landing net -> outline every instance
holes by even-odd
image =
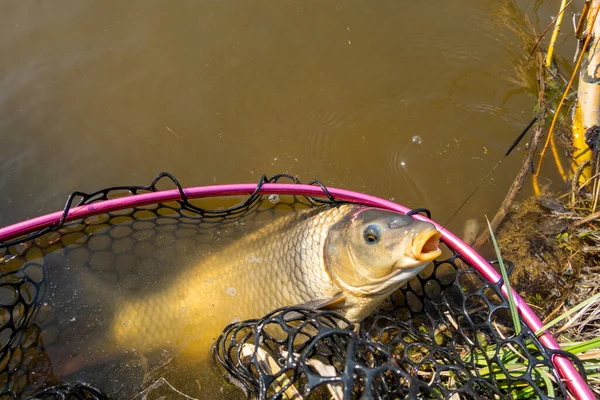
[[[581,362],[561,349],[549,333],[536,336],[533,332],[542,326],[538,318],[516,294],[522,332],[516,334],[511,322],[503,281],[493,267],[451,233],[436,224],[441,231],[445,254],[389,298],[382,308],[357,327],[335,313],[292,307],[278,309],[258,320],[242,321],[227,326],[214,347],[214,361],[220,373],[249,397],[262,399],[337,398],[507,399],[512,398],[560,399],[565,398],[592,399]],[[0,229],[0,398],[95,399],[114,397],[115,391],[80,382],[62,382],[54,376],[47,352],[68,330],[68,323],[57,323],[50,300],[57,284],[76,285],[71,282],[53,282],[50,276],[55,269],[75,265],[100,273],[109,282],[124,286],[132,293],[147,291],[136,280],[136,274],[156,274],[156,280],[163,279],[170,255],[153,251],[165,247],[183,253],[194,248],[194,238],[250,218],[261,219],[261,215],[334,202],[351,201],[411,214],[415,218],[432,222],[428,217],[388,201],[340,189],[328,188],[316,181],[305,186],[290,176],[280,175],[252,184],[215,186],[183,189],[173,176],[162,173],[148,186],[110,188],[90,194],[76,192],[70,196],[63,211]],[[156,184],[167,176],[178,189],[159,191]],[[247,196],[242,200],[227,200],[226,196]],[[115,385],[128,376],[114,375]]]

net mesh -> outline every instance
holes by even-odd
[[[214,356],[219,372],[251,398],[373,398],[474,399],[525,398],[558,399],[567,397],[567,391],[551,361],[554,354],[569,357],[585,378],[579,361],[569,353],[550,350],[543,346],[523,322],[520,335],[516,335],[511,325],[508,304],[497,284],[489,284],[458,254],[446,249],[445,259],[434,262],[388,299],[381,309],[357,326],[332,312],[322,312],[296,307],[278,309],[258,320],[243,321],[227,326],[216,343]],[[261,178],[255,193],[243,200],[221,200],[210,203],[188,200],[176,179],[162,173],[150,186],[109,188],[92,194],[75,193],[68,199],[61,221],[52,227],[0,244],[0,398],[87,399],[107,398],[125,376],[114,371],[115,387],[109,389],[82,382],[63,382],[55,374],[47,352],[69,334],[69,321],[57,321],[56,310],[62,303],[50,300],[58,284],[75,288],[76,283],[52,281],[52,271],[66,266],[90,269],[134,295],[147,290],[135,277],[139,274],[168,279],[169,254],[153,253],[153,249],[168,247],[184,253],[195,247],[194,238],[209,235],[248,218],[263,221],[278,212],[335,201],[325,188],[326,200],[305,197],[263,196],[258,194],[261,184],[290,177],[280,175],[271,179]],[[157,190],[157,182],[166,176],[174,182],[182,195],[182,201],[136,207],[65,223],[67,212],[73,206]],[[144,390],[145,383],[138,384],[138,390]]]
[[[449,258],[438,262],[393,296],[389,304],[363,322],[357,329],[342,318],[331,313],[292,308],[278,310],[259,320],[230,325],[217,342],[216,357],[231,378],[241,382],[250,397],[263,398],[284,398],[296,392],[320,398],[325,391],[334,398],[383,398],[464,399],[532,398],[540,399],[565,398],[567,393],[550,360],[553,354],[565,355],[583,370],[576,357],[564,352],[550,351],[538,341],[536,336],[523,323],[521,333],[516,335],[511,325],[508,304],[500,292],[500,285],[484,282],[456,253]]]

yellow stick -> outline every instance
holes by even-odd
[[[566,0],[562,0],[559,13],[556,20],[555,28],[552,35],[546,59],[546,68],[550,68],[553,54],[556,42],[560,29],[565,8],[567,7]],[[550,138],[550,143],[553,156],[559,173],[564,181],[566,181],[566,173],[562,166],[559,154],[555,142],[553,134]]]
[[[566,173],[563,167],[561,162],[559,153],[555,143],[554,137],[552,135],[550,138],[550,143],[553,156],[559,173],[564,182],[565,180],[566,182],[567,178]]]
[[[528,61],[528,64],[530,60],[533,55],[537,49],[541,41],[545,36],[547,32],[550,28],[553,24],[554,25],[558,18],[560,17],[562,18],[563,13],[566,7],[567,7],[571,4],[573,0],[569,0],[568,2],[553,19],[542,33],[536,42],[531,51],[528,57],[527,63]]]
[[[540,193],[538,178],[545,153],[551,140],[552,134],[558,118],[559,113],[572,85],[585,53],[583,51],[579,56],[572,75],[559,104],[553,118],[544,147],[542,150],[536,171],[533,175],[533,180],[534,192],[538,197]],[[592,37],[592,29],[589,29],[583,48],[587,49]],[[596,21],[600,7],[596,7],[595,11],[591,20],[591,23],[587,26],[593,26]]]
[[[583,11],[582,12],[578,23],[576,29],[575,35],[577,39],[581,39],[582,38],[583,30],[584,25],[588,15],[591,1],[590,0],[586,0],[583,7]]]
[[[555,45],[560,29],[560,25],[561,25],[565,7],[566,7],[567,0],[562,0],[561,3],[560,10],[550,42],[547,54],[546,61],[546,68],[550,68],[552,60]]]
[[[572,160],[572,168],[576,170],[581,164],[591,160],[592,153],[585,142],[586,138],[586,132],[589,128],[600,125],[600,72],[598,72],[600,67],[600,50],[598,47],[600,44],[600,20],[593,21],[588,16],[587,23],[587,27],[588,33],[594,38],[590,46],[585,45],[582,53],[584,53],[584,61],[579,72],[579,85],[575,111],[572,124],[572,143],[574,150],[574,156]],[[579,182],[581,183],[588,179],[591,174],[591,169],[586,167],[580,177]],[[600,0],[594,0],[591,6],[591,11],[600,9]]]

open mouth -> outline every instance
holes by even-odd
[[[439,248],[440,239],[441,235],[437,230],[431,230],[422,234],[413,241],[413,247],[415,256],[418,260],[429,261],[435,259],[441,255],[441,251]]]

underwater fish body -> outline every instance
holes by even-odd
[[[216,254],[204,259],[189,269],[164,290],[139,299],[126,301],[119,306],[112,323],[109,340],[121,348],[145,352],[163,348],[182,348],[184,355],[201,358],[207,355],[213,342],[229,323],[250,318],[258,318],[279,307],[293,305],[335,309],[354,322],[360,321],[404,282],[416,275],[422,268],[441,253],[438,247],[439,233],[432,224],[415,220],[408,216],[384,210],[353,204],[342,204],[293,213],[275,220],[264,227],[245,236]]]

